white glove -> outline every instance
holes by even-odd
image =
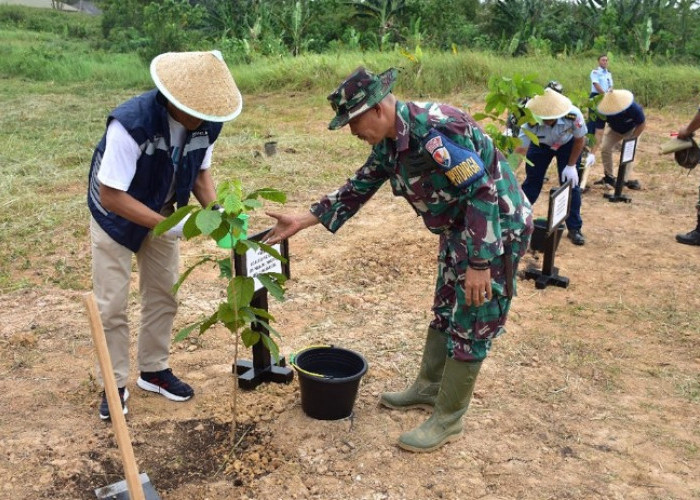
[[[165,232],[164,234],[178,238],[183,238],[183,229],[186,222],[189,218],[191,214],[188,214],[180,220],[177,224]]]
[[[575,165],[568,165],[563,169],[562,174],[562,184],[570,180],[573,187],[579,186],[579,179],[577,169]]]
[[[596,159],[594,154],[589,152],[585,161],[585,167],[587,168],[593,166],[595,163]]]

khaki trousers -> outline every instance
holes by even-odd
[[[621,144],[624,139],[628,139],[633,137],[634,129],[624,134],[621,134],[611,129],[611,127],[606,126],[601,148],[601,155],[604,168],[604,172],[606,176],[614,177],[613,149],[617,144]],[[623,181],[631,180],[635,178],[632,174],[634,166],[634,161],[627,164],[625,171],[625,178]]]
[[[173,322],[177,307],[177,300],[171,291],[178,278],[179,250],[177,238],[164,235],[155,238],[150,232],[136,255],[139,277],[139,291],[141,299],[141,324],[139,333],[137,358],[139,370],[149,372],[158,371],[168,368],[168,358]],[[129,364],[130,337],[127,311],[129,298],[133,252],[115,241],[91,217],[90,228],[92,247],[92,262],[93,290],[99,310],[118,387],[125,387],[129,374]]]

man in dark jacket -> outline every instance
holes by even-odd
[[[192,192],[203,207],[209,206],[217,197],[209,169],[213,145],[222,129],[222,122],[232,120],[241,112],[242,98],[229,71],[218,50],[213,52],[163,53],[152,61],[150,71],[157,88],[127,101],[111,112],[107,120],[106,132],[94,151],[89,176],[88,203],[91,213],[90,229],[92,244],[93,290],[98,305],[124,413],[126,408],[130,337],[127,312],[132,256],[136,256],[139,273],[139,289],[141,296],[141,325],[138,342],[139,388],[161,394],[172,401],[186,401],[194,395],[193,389],[174,375],[168,365],[169,348],[177,301],[171,290],[178,278],[178,242],[185,220],[160,237],[154,237],[151,230],[174,211],[174,205],[185,206]],[[103,420],[111,417],[104,392],[98,414]]]
[[[433,451],[462,433],[461,418],[467,410],[478,373],[495,337],[502,334],[515,288],[515,272],[519,259],[526,251],[532,231],[531,208],[508,164],[489,138],[468,114],[449,105],[399,101],[391,92],[397,77],[397,70],[392,68],[378,76],[360,67],[327,97],[336,114],[328,128],[337,129],[349,124],[352,134],[371,145],[372,150],[366,162],[345,185],[324,197],[306,213],[295,215],[269,213],[278,221],[266,240],[273,244],[319,222],[334,233],[349,219],[388,181],[394,193],[408,201],[430,231],[439,235],[438,274],[433,307],[434,317],[429,327],[417,380],[403,392],[382,394],[380,401],[384,406],[402,410],[414,407],[432,407],[432,416],[417,428],[400,436],[398,446],[414,452]]]
[[[614,174],[613,151],[615,146],[619,144],[625,139],[638,138],[645,128],[646,124],[645,116],[641,105],[635,102],[631,91],[620,89],[607,92],[599,103],[597,109],[600,114],[604,115],[607,125],[606,131],[603,138],[601,149],[601,155],[604,168],[604,178],[596,182],[596,184],[606,184],[614,188],[617,179]],[[625,185],[630,189],[637,190],[642,189],[639,181],[633,178],[633,163],[629,162],[625,170]]]

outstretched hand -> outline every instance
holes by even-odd
[[[271,212],[266,212],[267,215],[273,218],[277,221],[274,227],[268,232],[263,241],[264,243],[273,245],[291,237],[301,230],[306,228],[319,222],[317,218],[310,213],[303,215],[289,215],[281,213]]]

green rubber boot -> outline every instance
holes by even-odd
[[[446,443],[459,437],[462,432],[462,416],[466,413],[472,396],[473,390],[482,362],[462,362],[449,358],[446,362],[441,385],[435,404],[434,411],[430,418],[418,427],[401,435],[398,443],[401,448],[414,452],[429,452],[437,449]]]
[[[431,410],[434,405],[439,390],[447,354],[447,340],[446,335],[429,327],[424,348],[420,369],[416,379],[412,385],[402,392],[388,392],[380,395],[380,404],[393,409],[405,410],[413,408],[419,408]]]

